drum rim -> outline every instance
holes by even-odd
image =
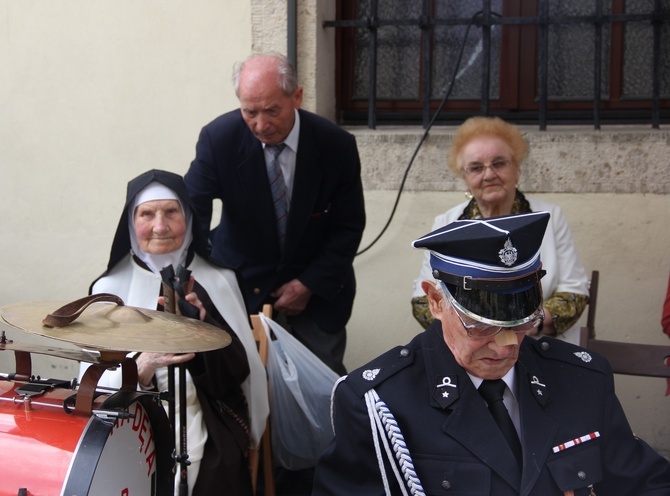
[[[174,440],[168,419],[162,406],[156,395],[137,391],[118,391],[105,400],[101,405],[100,409],[112,409],[125,408],[137,401],[144,407],[151,420],[156,453],[156,480],[155,495],[170,494],[174,489],[174,460],[172,454],[174,450]],[[88,494],[95,475],[98,462],[115,423],[103,420],[95,415],[92,415],[80,438],[66,476],[62,494]],[[154,425],[154,419],[164,417],[165,422],[158,422]],[[71,477],[70,474],[77,474],[77,477]]]

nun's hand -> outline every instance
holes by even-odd
[[[187,287],[185,299],[199,310],[199,316],[201,321],[205,321],[206,311],[202,303],[197,295],[193,290],[195,282],[195,278],[191,275]]]
[[[201,321],[204,321],[206,316],[206,311],[202,303],[199,298],[195,292],[189,292],[185,297],[186,301],[187,301],[196,307],[199,311],[199,317]]]
[[[136,361],[138,372],[138,381],[141,386],[150,388],[156,369],[170,365],[174,365],[186,362],[194,358],[196,353],[173,354],[167,353],[155,353],[143,352],[136,357]]]
[[[191,276],[188,284],[186,293],[185,300],[197,308],[199,313],[199,319],[204,322],[206,315],[206,310],[204,306],[197,295],[193,290],[194,285],[195,281],[193,276]],[[159,306],[164,307],[165,301],[164,296],[159,296],[157,300]]]

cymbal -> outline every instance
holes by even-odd
[[[0,307],[0,318],[7,324],[22,331],[72,343],[83,348],[99,351],[108,350],[131,352],[181,353],[210,351],[228,346],[232,340],[227,332],[214,326],[198,320],[164,312],[106,303],[92,303],[75,321],[64,327],[46,327],[42,322],[46,316],[68,303],[63,301],[39,301],[18,303]]]

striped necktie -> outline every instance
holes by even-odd
[[[287,146],[284,142],[276,145],[266,145],[266,148],[270,151],[271,159],[267,166],[267,171],[273,199],[280,247],[283,248],[286,230],[288,211],[287,190],[278,157]]]

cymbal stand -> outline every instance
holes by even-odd
[[[190,463],[187,452],[186,383],[186,371],[185,364],[178,364],[179,384],[179,447],[180,453],[174,457],[180,467],[179,475],[178,496],[188,496],[188,485],[187,468]],[[182,314],[183,305],[189,303],[184,299],[185,291],[190,279],[190,271],[180,266],[176,275],[171,265],[161,269],[164,304],[164,310],[169,313]],[[174,365],[169,365],[168,370],[168,389],[174,392]],[[172,400],[169,404],[169,416],[171,424],[175,428],[175,398],[172,394]]]

